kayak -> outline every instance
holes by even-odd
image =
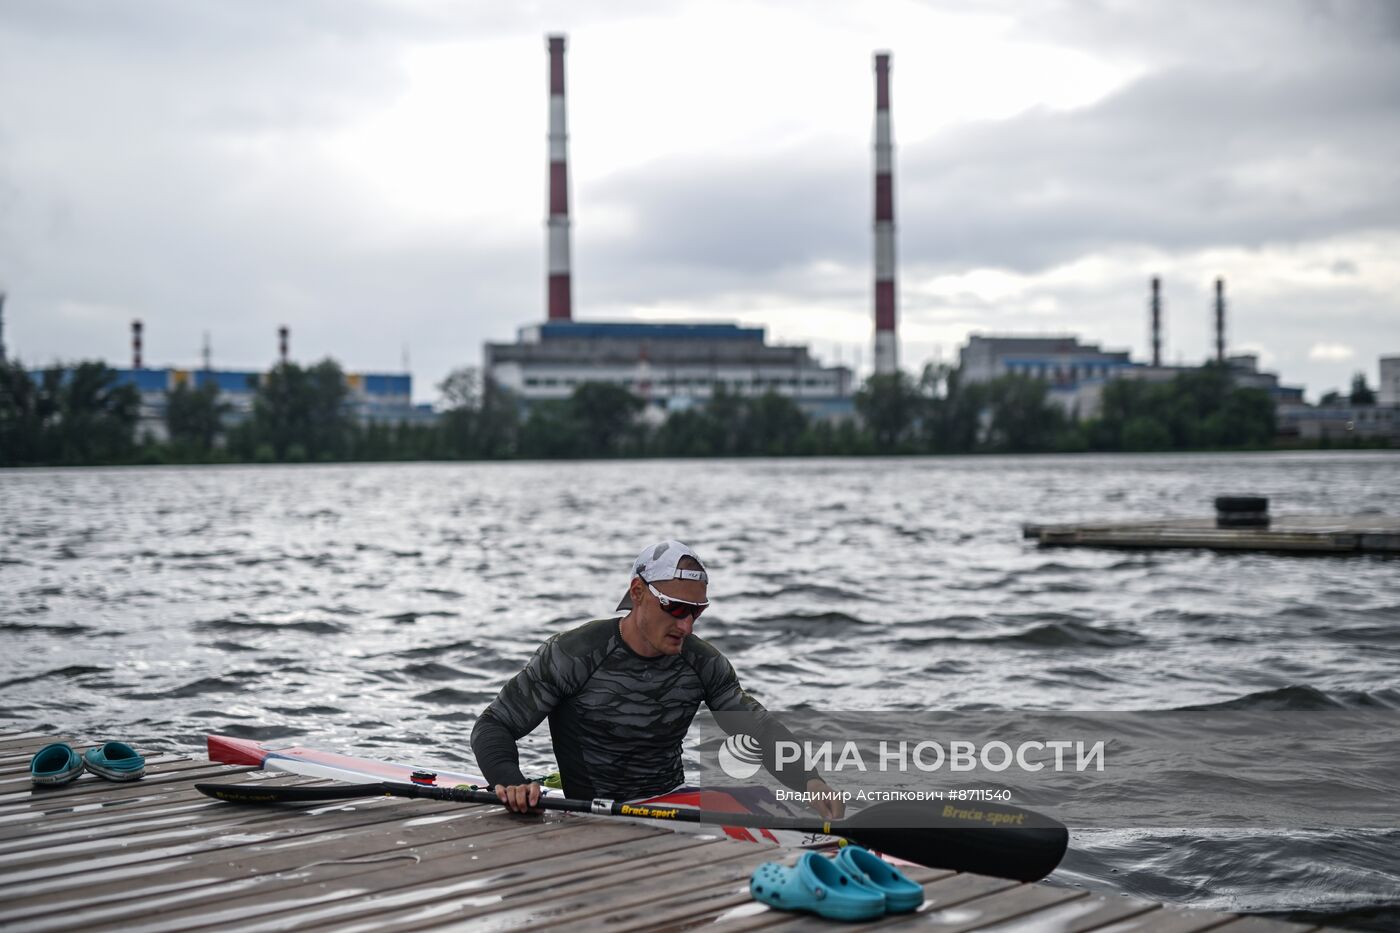
[[[1058,866],[1068,847],[1068,829],[1053,818],[1008,805],[983,805],[971,808],[894,800],[873,804],[839,821],[829,821],[783,806],[768,789],[756,786],[715,789],[680,788],[669,793],[636,801],[570,800],[555,788],[545,788],[541,808],[575,813],[586,819],[617,818],[653,822],[673,830],[711,833],[719,826],[730,838],[756,844],[806,849],[828,849],[842,844],[843,837],[897,864],[916,864],[1027,882],[1041,880]],[[251,784],[196,784],[201,793],[235,804],[341,799],[382,795],[476,803],[497,803],[482,776],[466,772],[366,758],[298,746],[273,748],[252,740],[210,734],[207,739],[210,761],[334,780],[345,786],[278,786]]]
[[[366,758],[300,746],[270,747],[258,741],[227,736],[209,735],[206,742],[210,762],[247,766],[350,783],[380,781],[449,787],[461,785],[487,787],[486,779],[479,774],[436,767]],[[760,787],[735,787],[718,789],[685,788],[634,802],[639,805],[699,809],[729,813],[762,814],[785,818],[801,814],[776,803],[767,789]],[[839,845],[841,840],[834,835],[725,825],[722,829],[730,838],[752,843],[795,848],[827,849]],[[674,831],[713,832],[715,827],[683,822],[661,824]],[[562,791],[555,788],[542,788],[542,794],[562,799]]]

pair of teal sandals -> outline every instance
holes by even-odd
[[[33,757],[30,764],[31,782],[37,786],[50,786],[66,784],[74,781],[86,770],[109,781],[126,782],[140,779],[145,774],[145,759],[130,746],[121,742],[111,741],[88,750],[81,756],[66,743],[55,743],[44,746]]]
[[[803,853],[792,868],[773,862],[763,863],[752,873],[749,892],[758,900],[778,909],[806,911],[831,919],[859,921],[886,915],[915,911],[924,901],[923,889],[898,870],[864,848],[846,843],[832,859],[811,851]]]

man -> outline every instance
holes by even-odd
[[[509,681],[479,718],[471,736],[477,764],[502,801],[513,811],[525,812],[540,801],[540,784],[526,781],[520,769],[516,743],[548,717],[553,746],[568,798],[635,799],[661,795],[684,783],[681,745],[701,701],[707,705],[726,732],[756,732],[767,768],[792,789],[831,795],[812,804],[827,820],[844,816],[844,805],[816,773],[774,769],[773,742],[792,736],[754,699],[742,689],[731,665],[718,650],[691,633],[697,620],[707,607],[707,572],[696,554],[682,543],[670,539],[645,549],[633,563],[630,584],[617,610],[628,610],[626,616],[593,621],[547,639],[523,670]]]

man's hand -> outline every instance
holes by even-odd
[[[810,794],[818,795],[812,801],[811,806],[825,819],[829,821],[839,820],[845,816],[845,804],[836,791],[822,779],[818,778],[807,781],[806,789]]]
[[[528,784],[508,786],[497,784],[494,789],[497,796],[505,806],[513,812],[524,813],[531,812],[540,799],[541,795],[541,789],[539,783],[533,782]]]

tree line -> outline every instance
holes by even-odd
[[[1251,448],[1272,446],[1275,433],[1273,402],[1263,390],[1236,387],[1224,366],[1210,364],[1161,384],[1119,379],[1105,384],[1098,416],[1076,420],[1050,400],[1046,383],[1014,374],[983,383],[964,384],[955,367],[928,366],[918,379],[904,373],[870,378],[854,396],[857,418],[832,421],[808,417],[791,398],[776,394],[740,395],[720,389],[703,403],[662,416],[621,385],[584,382],[567,399],[533,403],[527,408],[472,369],[457,370],[439,385],[445,406],[434,423],[362,423],[350,412],[344,371],[330,358],[313,365],[279,364],[254,385],[251,409],[231,418],[231,404],[215,386],[178,385],[165,395],[165,439],[139,430],[141,395],[100,361],[51,368],[34,377],[17,362],[0,363],[0,465],[196,462],[307,462],[415,460],[993,453]]]

